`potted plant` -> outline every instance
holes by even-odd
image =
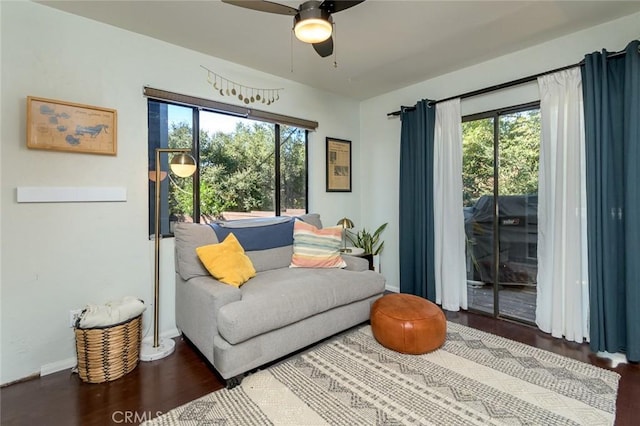
[[[380,226],[372,233],[371,233],[364,228],[358,232],[354,233],[348,230],[347,231],[346,235],[354,247],[361,248],[364,250],[364,257],[368,259],[370,264],[370,269],[373,269],[373,260],[374,256],[378,256],[384,250],[384,241],[380,241],[380,235],[387,228],[388,223],[385,223]]]

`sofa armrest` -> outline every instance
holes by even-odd
[[[176,323],[178,327],[207,358],[213,363],[213,337],[218,335],[217,318],[220,308],[227,304],[240,300],[242,296],[240,289],[220,282],[211,277],[195,277],[185,281],[176,273]]]
[[[358,271],[365,271],[369,270],[369,263],[367,259],[359,257],[348,255],[343,254],[342,257],[347,264],[345,270]]]

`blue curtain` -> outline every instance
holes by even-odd
[[[630,43],[625,50],[625,54],[612,57],[605,50],[587,55],[581,70],[584,96],[587,179],[587,211],[590,301],[590,343],[592,351],[625,352],[629,361],[640,361],[640,50],[640,42],[636,40]]]
[[[403,109],[401,116],[402,123],[400,156],[399,225],[400,291],[426,298],[435,302],[435,278],[434,259],[433,218],[433,163],[435,116],[435,105],[426,100],[417,102],[415,109]]]

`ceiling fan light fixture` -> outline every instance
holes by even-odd
[[[294,33],[299,40],[313,45],[314,50],[323,58],[332,54],[334,45],[332,34],[333,30],[333,23],[332,14],[343,11],[364,2],[366,0],[306,0],[296,8],[269,0],[222,0],[222,2],[236,6],[264,12],[283,15],[294,16]]]
[[[294,30],[295,35],[300,41],[313,44],[322,42],[328,39],[332,33],[332,25],[328,20],[320,18],[309,18],[305,19],[296,19]]]

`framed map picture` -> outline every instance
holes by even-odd
[[[351,192],[352,179],[351,160],[351,141],[327,137],[326,140],[326,192]]]
[[[117,155],[117,110],[92,106],[28,96],[27,101],[27,148],[110,155]]]

